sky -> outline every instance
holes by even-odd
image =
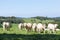
[[[60,0],[0,0],[0,16],[10,16],[23,17],[28,17],[41,16],[54,17],[60,17]]]

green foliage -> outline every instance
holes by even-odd
[[[11,17],[0,17],[0,23],[1,23],[5,21],[13,23],[20,23],[25,21],[21,18],[17,18],[13,16]]]

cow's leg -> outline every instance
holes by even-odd
[[[51,33],[52,29],[51,31],[50,29],[50,35]]]
[[[38,30],[39,34],[41,31],[39,28]]]
[[[45,34],[45,28],[42,28],[43,33]]]
[[[35,32],[37,32],[37,27],[35,27]]]
[[[43,30],[44,32],[45,35],[45,29]]]
[[[36,31],[38,32],[38,27]]]
[[[8,25],[7,30],[10,30],[10,27]]]
[[[5,26],[3,24],[3,31],[5,31]]]
[[[53,32],[54,35],[56,33],[54,29]]]
[[[50,29],[50,35],[52,33],[53,29]]]
[[[50,33],[50,29],[48,29],[48,33]]]
[[[33,27],[32,29],[34,31],[35,31]]]

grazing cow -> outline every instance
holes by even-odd
[[[39,33],[44,30],[45,30],[45,24],[38,23],[37,26],[37,32],[39,32]],[[45,31],[44,32],[45,34]]]
[[[50,30],[48,30],[51,34],[51,30],[54,34],[58,25],[57,24],[53,24],[49,23],[48,25],[48,29]]]
[[[19,22],[18,27],[20,31],[23,27],[23,24],[21,23],[20,24]]]
[[[27,31],[31,31],[32,25],[31,23],[27,23],[26,28]]]
[[[9,30],[10,27],[10,23],[8,22],[3,22],[3,30]]]
[[[32,28],[33,31],[36,31],[37,24],[35,23],[33,23]]]

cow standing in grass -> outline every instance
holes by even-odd
[[[32,30],[36,32],[36,30],[37,24],[35,23],[33,23],[32,28]]]
[[[19,23],[18,26],[19,30],[22,30],[23,27],[23,23]]]
[[[31,31],[32,27],[32,24],[31,23],[27,23],[26,25],[26,29],[28,32]]]
[[[39,32],[44,31],[45,34],[45,26],[46,28],[45,24],[38,23],[37,26],[37,32],[41,33]]]
[[[9,30],[10,28],[10,23],[8,22],[3,22],[3,30]]]
[[[51,30],[54,34],[58,25],[57,24],[53,24],[49,23],[48,26],[49,31],[48,29],[49,33],[51,33]]]
[[[23,28],[26,28],[27,23],[23,23]]]
[[[27,23],[23,23],[23,27],[26,31],[26,27]]]

